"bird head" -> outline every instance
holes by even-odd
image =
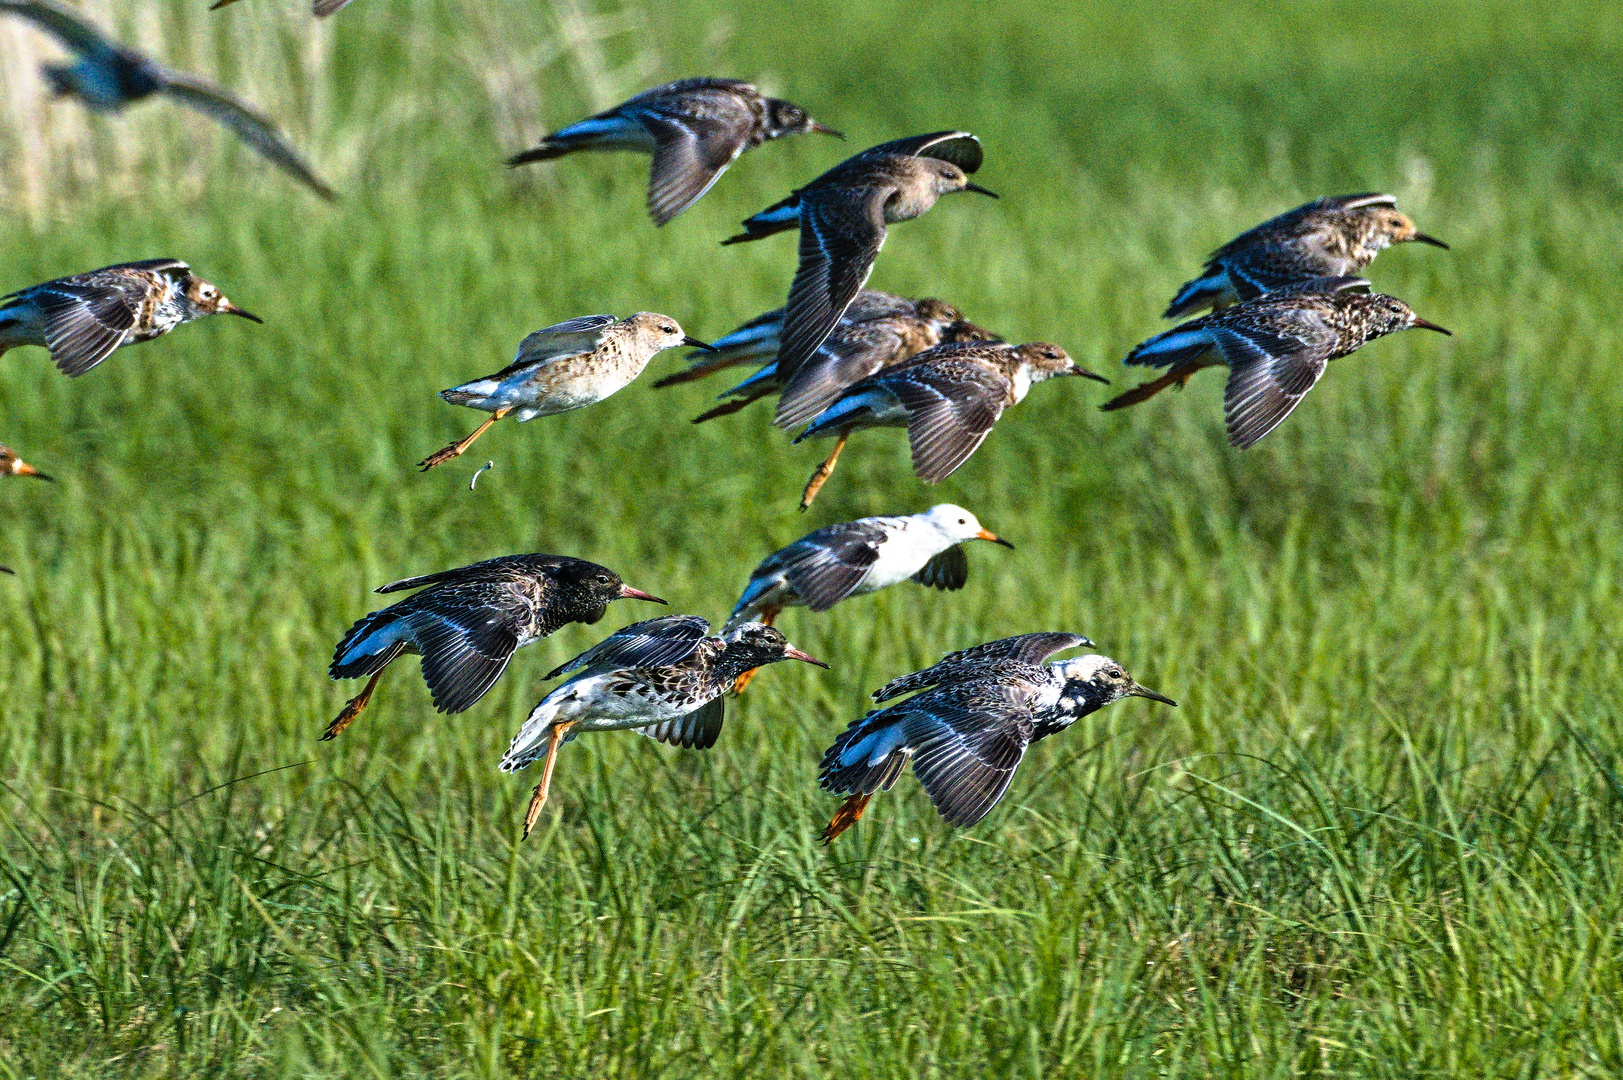
[[[781,631],[760,622],[745,622],[723,635],[729,657],[734,657],[747,668],[751,668],[788,659],[794,659],[827,669],[829,665],[792,646]]]
[[[1427,329],[1451,336],[1451,331],[1420,317],[1404,302],[1394,297],[1381,294],[1344,293],[1347,302],[1362,309],[1368,324],[1368,340],[1411,328]]]
[[[589,625],[595,623],[603,617],[609,604],[617,599],[637,599],[664,605],[667,601],[626,585],[619,575],[605,567],[581,560],[567,560],[548,571],[547,575],[557,590],[557,599],[562,607],[574,610],[585,610],[586,616],[578,620]]]
[[[198,315],[210,315],[220,313],[233,314],[257,323],[263,323],[260,318],[232,304],[219,289],[210,283],[195,276],[189,276],[183,281],[182,294],[186,301]]]
[[[11,450],[0,444],[0,476],[30,476],[47,481],[52,481],[51,477],[40,472],[32,466],[23,461]]]
[[[1376,206],[1368,210],[1373,226],[1373,238],[1380,247],[1407,242],[1420,242],[1446,249],[1450,248],[1448,244],[1418,230],[1411,218],[1390,206]]]
[[[987,342],[996,343],[1004,340],[1001,336],[968,320],[960,318],[943,329],[941,337],[943,344],[963,342]]]
[[[1066,680],[1061,699],[1062,707],[1090,712],[1128,696],[1141,697],[1176,707],[1176,702],[1137,683],[1118,662],[1108,656],[1089,654],[1055,663],[1050,666]]]
[[[968,191],[996,198],[996,193],[970,181],[967,174],[958,166],[950,162],[929,158],[920,158],[925,163],[936,196],[961,191]]]
[[[1060,346],[1038,342],[1016,346],[1015,353],[1026,368],[1031,382],[1036,383],[1056,376],[1075,375],[1108,384],[1108,379],[1076,364]]]
[[[1013,549],[1013,544],[984,528],[973,513],[959,506],[951,504],[939,504],[919,516],[952,544],[970,540],[984,540]]]
[[[939,330],[962,320],[962,315],[956,307],[944,301],[928,296],[914,302],[915,313],[917,318]]]
[[[675,320],[666,315],[650,312],[639,312],[624,320],[625,324],[629,324],[640,339],[652,345],[653,353],[680,346],[687,346],[710,352],[719,352],[714,346],[687,335]]]
[[[846,138],[842,133],[815,121],[798,105],[782,99],[767,98],[767,139],[774,139],[788,135],[808,133],[818,133],[842,139]]]

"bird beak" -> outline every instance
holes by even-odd
[[[242,317],[258,324],[263,324],[263,320],[249,312],[234,305],[229,303],[224,303],[219,310],[226,313]]]
[[[810,126],[810,130],[813,132],[830,136],[843,140],[847,137],[841,132],[826,126],[820,123],[813,121]]]
[[[977,184],[967,182],[963,190],[980,194],[996,199],[1000,197],[996,193]]]
[[[1110,379],[1077,365],[1073,365],[1071,374],[1090,379],[1100,382],[1106,385],[1110,385]]]
[[[1134,682],[1128,691],[1128,695],[1141,697],[1176,707],[1177,703],[1169,698]]]
[[[48,482],[54,482],[54,477],[43,473],[25,462],[17,461],[14,468],[14,474],[21,476],[30,476]]]
[[[1416,232],[1408,239],[1412,242],[1420,242],[1441,248],[1445,250],[1450,250],[1450,245],[1434,237],[1424,233]]]
[[[15,576],[15,571],[7,567],[0,566],[0,572],[5,574]]]
[[[1452,336],[1452,332],[1446,328],[1417,317],[1414,321],[1413,327],[1418,328],[1432,330],[1443,334],[1447,336]]]
[[[828,664],[796,648],[791,646],[785,648],[785,654],[786,658],[798,660],[826,669],[830,667]]]
[[[720,351],[717,347],[699,340],[691,336],[684,336],[681,343],[683,345],[699,349],[708,352],[715,353]]]
[[[642,600],[668,606],[668,601],[631,587],[622,585],[619,596],[623,598]]]
[[[1012,543],[985,529],[981,529],[976,535],[976,539],[990,542],[1001,545],[1013,550],[1014,546]]]

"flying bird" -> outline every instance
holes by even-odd
[[[163,336],[178,326],[213,314],[230,313],[260,324],[260,318],[234,305],[213,285],[193,275],[187,263],[172,259],[155,259],[114,265],[32,286],[0,298],[9,302],[0,307],[0,355],[17,346],[32,345],[48,348],[58,369],[73,378],[85,374],[119,348]]]
[[[740,153],[783,136],[813,132],[844,138],[840,133],[813,120],[802,108],[789,101],[763,96],[752,84],[730,79],[693,78],[656,86],[609,110],[577,122],[545,138],[539,147],[510,157],[509,166],[554,159],[579,151],[625,150],[652,154],[647,208],[657,227],[668,223],[700,199]]]
[[[818,350],[866,282],[887,236],[887,225],[916,218],[930,210],[942,195],[966,190],[996,198],[994,193],[968,180],[982,165],[983,153],[978,138],[966,132],[949,131],[905,138],[876,146],[850,158],[743,223],[746,231],[722,242],[746,242],[799,227],[799,265],[786,302],[777,361],[785,371],[795,371]]]
[[[1163,315],[1167,318],[1183,318],[1207,308],[1218,309],[1311,279],[1348,276],[1360,273],[1383,250],[1396,243],[1419,242],[1446,249],[1449,245],[1418,230],[1412,220],[1396,209],[1397,198],[1388,194],[1366,193],[1322,198],[1286,212],[1251,229],[1211,253],[1200,276],[1184,284]]]
[[[519,422],[582,408],[604,400],[634,380],[658,352],[684,344],[708,351],[712,346],[686,335],[676,321],[658,313],[640,312],[619,321],[612,314],[584,316],[538,330],[522,340],[514,362],[495,374],[446,390],[439,395],[447,401],[492,414],[469,436],[444,448],[419,463],[423,472],[463,454],[493,424],[511,414]]]
[[[1136,696],[1175,706],[1175,701],[1140,685],[1112,658],[1094,653],[1063,661],[1044,662],[1059,652],[1094,645],[1086,636],[1051,631],[1006,638],[947,655],[932,667],[895,680],[872,694],[877,703],[922,690],[902,703],[872,712],[851,724],[824,753],[818,782],[824,791],[848,796],[818,838],[826,844],[857,822],[875,792],[890,789],[910,762],[937,811],[953,826],[968,827],[980,822],[1002,798],[1028,746],[1063,731],[1078,719],[1126,697]]]
[[[0,0],[0,14],[10,13],[32,21],[77,54],[74,64],[46,64],[43,72],[55,95],[76,97],[92,110],[110,114],[157,94],[163,94],[224,124],[258,153],[305,184],[324,199],[335,200],[335,194],[321,182],[285,140],[275,124],[226,91],[205,80],[166,67],[130,49],[113,42],[75,12],[53,0]]]
[[[397,581],[376,589],[380,595],[417,588],[423,591],[358,620],[338,645],[328,673],[333,680],[370,677],[363,691],[348,702],[321,738],[332,740],[360,715],[370,700],[386,667],[404,653],[422,656],[421,671],[438,712],[456,714],[473,706],[497,682],[515,652],[573,622],[594,624],[604,616],[608,604],[623,597],[665,604],[664,600],[625,585],[618,574],[592,562],[563,556],[524,554],[499,557],[452,570]]]
[[[1285,419],[1324,373],[1330,361],[1349,355],[1372,340],[1409,328],[1422,328],[1448,335],[1452,332],[1419,317],[1406,303],[1394,297],[1369,292],[1370,282],[1357,277],[1313,279],[1195,319],[1140,343],[1124,360],[1124,364],[1169,367],[1168,373],[1123,394],[1100,407],[1109,411],[1138,404],[1171,385],[1183,385],[1198,369],[1221,365],[1229,366],[1224,408],[1229,443],[1240,449],[1250,447]]]
[[[848,387],[794,439],[795,444],[810,438],[836,437],[834,449],[808,480],[800,506],[807,509],[831,473],[848,438],[856,430],[873,427],[907,427],[915,474],[926,483],[936,483],[950,475],[978,449],[1006,408],[1022,401],[1032,385],[1057,376],[1074,375],[1108,383],[1104,378],[1077,365],[1060,346],[1043,343],[1022,344],[967,342],[940,345]]]
[[[652,619],[628,626],[546,675],[549,679],[573,670],[579,672],[546,695],[531,712],[499,764],[502,772],[519,771],[540,758],[545,764],[525,816],[524,836],[528,836],[546,801],[559,745],[583,732],[634,729],[647,736],[682,748],[707,749],[715,743],[724,721],[724,695],[744,671],[791,658],[825,668],[829,665],[792,646],[781,632],[759,623],[745,623],[711,637],[708,621],[699,616],[681,615]]]

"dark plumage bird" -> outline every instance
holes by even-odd
[[[777,362],[786,371],[797,371],[823,344],[867,280],[887,235],[887,224],[915,219],[930,210],[942,195],[966,190],[997,197],[967,178],[982,165],[983,151],[977,138],[966,132],[940,132],[883,143],[852,157],[743,223],[746,231],[723,242],[727,244],[754,240],[793,228],[800,228],[799,265],[787,298]]]
[[[928,484],[945,479],[976,451],[1006,408],[1023,400],[1032,385],[1057,376],[1074,375],[1108,383],[1106,379],[1077,365],[1059,346],[1044,343],[1012,344],[972,342],[940,345],[846,388],[793,442],[826,437],[837,437],[835,447],[807,484],[800,506],[807,508],[831,473],[850,433],[868,427],[907,427],[915,474]]]
[[[628,597],[662,604],[666,601],[625,585],[617,574],[599,565],[576,558],[539,554],[497,557],[464,567],[389,583],[374,591],[385,594],[410,589],[425,590],[357,621],[338,645],[328,673],[333,680],[370,677],[362,693],[349,701],[321,738],[328,741],[342,732],[366,707],[386,666],[403,654],[420,654],[422,671],[437,711],[456,714],[470,708],[494,685],[517,650],[551,634],[569,623],[597,623],[612,601]]]
[[[1113,658],[1095,654],[1044,664],[1055,653],[1094,644],[1081,635],[1055,632],[1018,635],[951,654],[927,669],[895,680],[872,694],[878,703],[921,690],[906,702],[870,713],[847,727],[822,758],[819,780],[823,791],[849,796],[819,838],[827,844],[859,819],[876,790],[889,790],[910,762],[937,811],[952,825],[963,827],[979,823],[1002,798],[1028,746],[1068,728],[1076,720],[1125,697],[1136,696],[1172,705],[1177,703],[1138,684]]]
[[[21,460],[19,456],[8,447],[0,444],[0,476],[27,476],[54,483],[54,478],[41,472],[31,465]]]
[[[1396,209],[1396,197],[1387,194],[1364,193],[1321,198],[1264,222],[1221,247],[1208,258],[1201,276],[1186,283],[1164,313],[1165,318],[1181,318],[1207,308],[1222,308],[1309,279],[1357,275],[1384,249],[1396,243],[1419,242],[1447,249],[1449,245],[1416,229],[1414,222]]]
[[[577,122],[545,138],[540,146],[509,158],[509,166],[554,159],[582,150],[622,150],[649,153],[653,156],[648,195],[648,210],[657,226],[664,226],[703,196],[740,153],[786,135],[815,132],[843,138],[841,134],[817,122],[796,104],[762,95],[752,84],[730,79],[692,78],[654,87],[609,110]]]
[[[9,302],[0,307],[0,354],[24,344],[48,348],[57,367],[68,376],[81,376],[119,348],[158,338],[180,325],[217,313],[233,314],[257,323],[263,320],[230,303],[217,287],[193,275],[187,263],[172,259],[156,259],[115,265],[42,283],[1,297]]]
[[[504,773],[521,770],[539,758],[546,763],[526,813],[523,835],[528,836],[546,800],[559,745],[583,732],[634,729],[649,737],[685,748],[708,749],[717,739],[724,720],[724,695],[745,671],[791,658],[826,668],[827,664],[793,647],[780,631],[759,623],[746,623],[710,637],[708,621],[699,616],[679,615],[653,619],[628,626],[548,674],[546,678],[581,669],[538,703],[511,743],[499,766]]]
[[[1407,304],[1393,297],[1369,292],[1369,282],[1356,277],[1313,279],[1192,320],[1141,343],[1123,363],[1171,368],[1166,375],[1124,393],[1101,407],[1110,411],[1142,402],[1170,385],[1181,385],[1201,368],[1226,364],[1230,370],[1225,396],[1225,418],[1230,444],[1242,449],[1253,445],[1287,417],[1324,373],[1329,362],[1354,352],[1370,341],[1409,328],[1429,329],[1448,335],[1450,331],[1417,316]]]
[[[224,124],[257,152],[327,200],[335,199],[334,193],[320,181],[286,141],[274,123],[226,91],[202,79],[163,66],[133,50],[113,42],[75,12],[51,0],[0,0],[0,14],[10,13],[31,20],[77,54],[76,62],[68,65],[45,65],[44,74],[56,95],[76,97],[95,112],[112,113],[157,94],[163,94]]]

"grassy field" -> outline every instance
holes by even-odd
[[[209,16],[200,1],[165,8],[172,57],[208,58],[228,78],[249,47],[320,64],[308,93],[260,104],[286,119],[346,200],[330,209],[161,104],[130,120],[176,146],[152,162],[117,144],[126,127],[55,109],[118,174],[74,170],[45,193],[0,188],[0,291],[126,258],[181,256],[266,324],[210,319],[67,381],[34,349],[7,354],[0,383],[0,437],[61,483],[0,482],[0,695],[0,1077],[556,1077],[1615,1076],[1623,1066],[1623,646],[1623,385],[1617,378],[1623,225],[1623,31],[1606,4],[1087,4],[677,3],[622,9],[360,0],[314,33],[296,5],[252,0]],[[1218,374],[1123,414],[1098,413],[1106,389],[1074,379],[1037,388],[964,468],[935,490],[914,481],[899,432],[857,437],[811,515],[793,509],[820,447],[788,447],[762,407],[697,429],[687,423],[726,382],[653,392],[647,379],[593,410],[493,431],[467,459],[421,476],[410,465],[476,420],[433,392],[503,365],[529,330],[576,314],[658,309],[707,339],[780,302],[793,268],[792,239],[719,250],[732,224],[858,146],[946,126],[981,134],[997,201],[958,198],[893,233],[872,284],[947,299],[1014,340],[1053,340],[1110,377],[1205,251],[1257,220],[1318,194],[1383,188],[1452,248],[1389,251],[1370,276],[1457,335],[1401,334],[1340,363],[1278,432],[1242,455],[1223,444]],[[325,679],[332,646],[384,581],[521,550],[600,560],[682,610],[722,617],[757,558],[819,524],[951,501],[964,503],[1019,549],[976,548],[968,588],[948,597],[907,586],[780,624],[833,671],[784,664],[754,683],[711,753],[678,752],[630,735],[586,737],[566,750],[538,835],[517,843],[530,780],[494,768],[554,663],[650,609],[629,604],[524,651],[488,698],[459,718],[435,715],[412,661],[391,672],[370,712],[335,744],[315,740],[354,686]],[[946,829],[909,777],[828,851],[813,841],[836,802],[814,790],[817,755],[886,679],[973,642],[1041,628],[1082,631],[1181,707],[1118,704],[1028,754],[1007,800],[973,831]],[[763,79],[853,140],[797,139],[747,154],[696,208],[662,231],[641,216],[645,162],[607,156],[508,174],[503,154],[638,85],[702,71]]]

